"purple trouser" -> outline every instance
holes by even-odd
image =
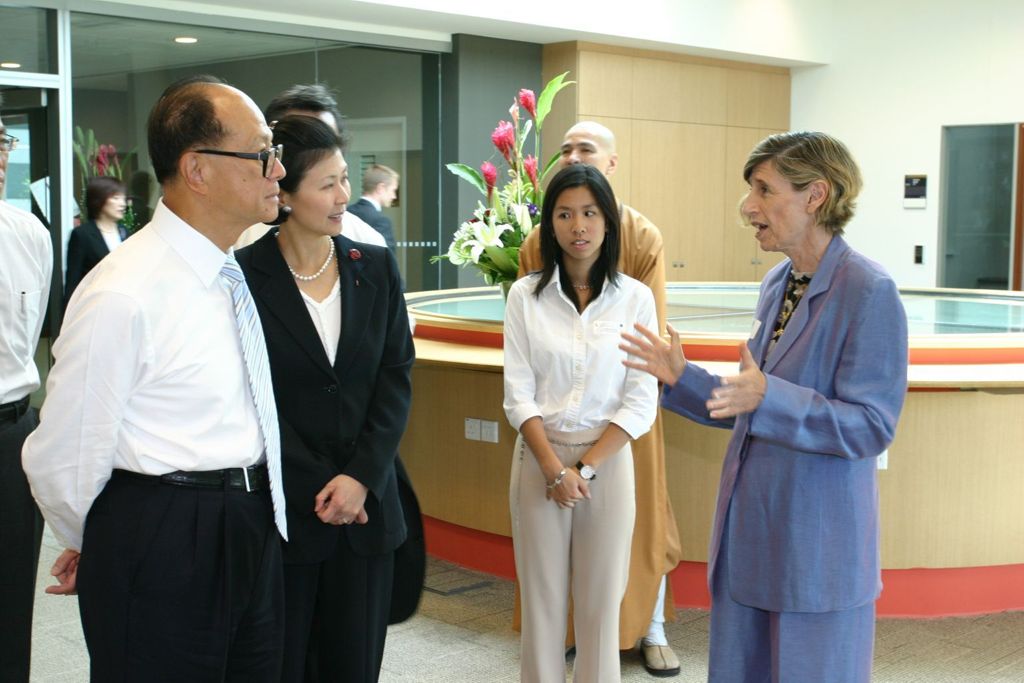
[[[875,602],[846,610],[818,613],[794,612],[773,612],[743,605],[731,600],[728,587],[728,523],[727,519],[713,579],[708,683],[870,683],[873,654],[875,618]]]

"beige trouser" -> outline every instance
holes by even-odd
[[[546,481],[534,456],[520,434],[516,442],[511,473],[510,502],[516,569],[522,592],[521,676],[523,683],[565,683],[565,643],[570,586],[573,599],[577,650],[573,680],[579,683],[618,683],[620,679],[618,630],[620,605],[628,578],[629,559],[635,512],[633,461],[629,443],[601,464],[596,478],[590,485],[591,499],[578,502],[573,509],[564,509],[546,498]],[[566,468],[573,468],[604,428],[570,433],[547,432],[555,453]]]

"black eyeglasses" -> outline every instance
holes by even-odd
[[[17,146],[18,138],[3,133],[0,137],[0,151],[9,152],[14,150]]]
[[[197,153],[236,157],[246,159],[261,160],[263,165],[263,177],[268,178],[273,171],[276,162],[283,160],[283,145],[279,144],[259,152],[236,152],[208,149],[193,150]]]

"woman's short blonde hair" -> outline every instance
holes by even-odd
[[[824,133],[803,131],[776,134],[764,139],[751,152],[744,166],[743,177],[748,182],[755,168],[767,161],[772,161],[778,172],[792,184],[795,189],[802,190],[815,181],[824,180],[828,186],[828,195],[824,203],[818,208],[816,216],[818,222],[832,234],[842,234],[845,226],[854,215],[856,200],[862,186],[862,178],[859,168],[844,144],[838,140]]]

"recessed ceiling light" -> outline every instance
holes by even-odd
[[[194,44],[198,42],[198,38],[194,37],[186,36],[179,36],[174,38],[174,42],[181,44]]]
[[[15,62],[0,62],[0,68],[11,69],[17,69],[21,68],[22,64]]]

